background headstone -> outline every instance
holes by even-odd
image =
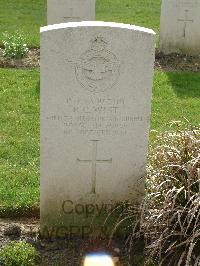
[[[144,178],[146,174],[146,161],[150,120],[151,94],[155,47],[155,33],[151,30],[134,26],[122,24],[99,22],[80,22],[48,26],[41,29],[41,216],[42,226],[65,224],[69,223],[69,214],[84,214],[88,204],[97,211],[100,206],[108,206],[126,200],[140,201],[144,193]]]
[[[199,55],[200,53],[200,0],[163,0],[162,3],[161,13],[160,34],[160,39],[159,46],[160,50],[166,54],[173,53],[173,52],[182,53],[190,55]]]
[[[55,24],[71,22],[86,21],[94,21],[95,19],[95,4],[96,0],[47,0],[47,19],[48,25]]]

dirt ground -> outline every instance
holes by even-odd
[[[189,72],[200,72],[200,55],[198,56],[189,56],[177,54],[164,55],[164,54],[158,51],[156,51],[155,69],[157,69],[168,72],[178,72],[182,71]]]
[[[190,56],[175,54],[165,55],[157,50],[156,52],[155,69],[158,69],[163,71],[172,72],[182,71],[191,72],[200,72],[200,55],[198,56]],[[30,49],[27,56],[24,58],[15,60],[13,59],[6,59],[3,55],[3,50],[4,49],[0,48],[0,67],[3,68],[30,68],[39,67],[40,55],[40,50],[38,49]]]
[[[0,48],[0,68],[31,68],[38,67],[39,65],[39,61],[40,53],[39,49],[30,49],[26,57],[25,57],[21,59],[6,59],[3,55],[3,50],[4,49]]]
[[[18,241],[23,240],[31,244],[36,248],[40,255],[38,259],[37,266],[60,266],[58,265],[67,266],[77,266],[83,265],[84,257],[88,254],[92,252],[105,252],[111,255],[116,266],[137,265],[139,264],[129,264],[128,259],[127,250],[123,246],[122,241],[118,240],[112,240],[109,245],[109,239],[83,239],[79,238],[63,239],[58,240],[52,239],[45,240],[40,238],[39,231],[39,220],[34,218],[30,219],[20,218],[22,219],[0,219],[0,248],[7,244],[11,241],[16,240]]]

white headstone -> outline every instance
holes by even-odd
[[[124,24],[97,22],[81,22],[49,26],[41,28],[41,217],[42,225],[53,225],[69,223],[68,214],[79,214],[87,209],[88,204],[97,210],[101,204],[113,204],[126,200],[140,201],[144,193],[144,180],[146,173],[146,162],[150,121],[151,95],[155,45],[155,34],[152,30]]]
[[[48,25],[55,24],[71,22],[87,21],[91,21],[95,20],[95,4],[96,0],[47,0],[47,21]]]
[[[182,53],[190,55],[199,55],[200,53],[200,0],[163,0],[162,3],[161,13],[160,34],[160,39],[159,46],[160,50],[166,54],[172,53],[174,52],[178,53]]]

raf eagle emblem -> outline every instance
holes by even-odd
[[[85,52],[80,58],[77,63],[76,68],[76,76],[78,81],[83,87],[92,92],[101,92],[113,87],[117,80],[119,76],[119,62],[116,56],[111,52],[106,49],[107,43],[102,37],[96,37],[92,42],[91,49]]]

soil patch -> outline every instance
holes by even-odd
[[[3,50],[4,49],[0,48],[0,67],[3,68],[32,68],[39,67],[40,51],[39,49],[30,49],[26,57],[25,57],[21,59],[8,59],[3,56]]]
[[[168,72],[175,72],[179,71],[179,72],[183,71],[188,72],[200,72],[200,55],[198,56],[190,56],[177,54],[173,54],[165,55],[157,50],[156,49],[156,53],[155,68],[156,69]],[[3,68],[32,68],[39,67],[40,54],[40,50],[38,49],[30,49],[27,56],[25,58],[19,59],[6,59],[3,55],[3,50],[4,49],[0,48],[0,67]]]
[[[174,54],[165,55],[162,53],[158,51],[157,50],[156,55],[155,68],[163,71],[170,72],[184,71],[187,72],[200,72],[200,55],[198,56],[190,56],[177,54],[173,53]]]

